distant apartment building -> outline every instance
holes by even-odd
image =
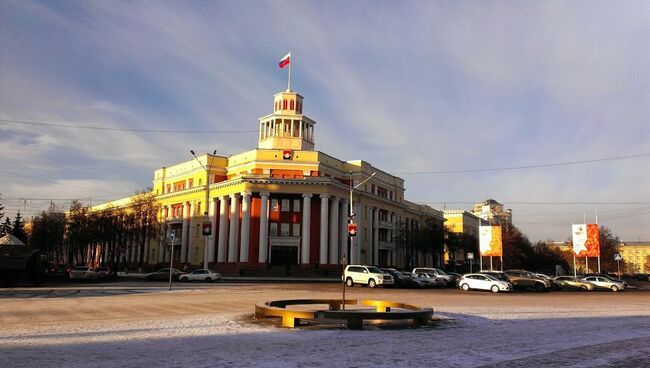
[[[445,219],[445,225],[450,232],[457,233],[461,233],[478,236],[479,227],[479,223],[482,225],[488,225],[487,221],[482,219],[471,212],[463,210],[444,210],[443,214]]]
[[[483,226],[488,225],[488,222],[470,212],[463,210],[444,210],[443,213],[445,220],[444,224],[449,232],[459,234],[466,234],[478,239],[479,229],[479,225]],[[457,266],[461,266],[467,264],[466,256],[463,250],[458,250],[454,254],[450,254],[446,250],[444,258],[445,263],[449,263],[451,256],[455,260]],[[476,257],[478,257],[478,246],[474,252]]]
[[[472,211],[473,214],[482,219],[485,220],[490,224],[499,225],[504,225],[508,226],[512,224],[512,210],[510,209],[504,210],[504,206],[500,203],[493,199],[488,199],[484,201],[476,204],[475,204]]]
[[[625,241],[620,243],[619,247],[619,251],[626,264],[626,268],[624,272],[632,274],[637,273],[650,273],[650,241],[641,241],[631,242]]]

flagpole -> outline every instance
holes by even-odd
[[[480,244],[481,229],[480,220],[479,218],[479,257],[480,267],[480,271],[483,271],[482,264],[482,252]]]
[[[291,87],[290,89],[291,83],[291,65],[293,61],[293,57],[291,55],[290,58],[288,73],[288,86],[287,91],[291,91]],[[291,54],[291,53],[292,52],[288,53]]]
[[[574,273],[574,277],[577,278],[576,261],[575,245],[572,241],[573,249],[572,248],[573,259],[573,263]],[[573,225],[574,225],[572,220],[572,236],[573,234]]]
[[[600,241],[599,239],[598,245],[599,249],[598,250],[598,273],[601,273],[601,266],[600,247]],[[599,232],[598,219],[598,210],[597,206],[595,206],[596,220],[596,224],[598,228],[598,232]]]
[[[586,268],[586,272],[584,273],[589,273],[588,264],[588,251],[587,249],[585,254]],[[585,231],[587,230],[586,227],[586,213],[583,213],[583,223],[585,227]],[[588,235],[588,232],[587,233]]]

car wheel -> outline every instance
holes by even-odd
[[[540,283],[537,283],[535,286],[535,290],[539,292],[543,292],[545,289],[544,285]]]
[[[346,285],[349,287],[353,287],[354,285],[352,278],[348,277],[346,280]]]
[[[374,279],[370,279],[368,282],[368,286],[371,288],[375,288],[376,287],[376,283]]]
[[[614,285],[610,288],[612,292],[616,292],[620,290],[619,289],[616,285]]]
[[[586,291],[588,290],[587,286],[583,285],[581,285],[580,288],[581,291]]]
[[[491,291],[495,293],[498,293],[499,291],[499,287],[497,285],[493,285],[491,288]]]
[[[467,291],[471,290],[470,289],[469,285],[465,283],[461,285],[462,290]]]
[[[208,277],[204,279],[206,280],[204,281],[208,282],[212,282],[212,279],[209,277]]]
[[[183,277],[179,279],[181,280],[180,281],[184,282],[188,282],[189,281],[187,277]]]
[[[149,281],[152,281],[153,280],[153,276],[151,275],[149,275],[145,278]]]

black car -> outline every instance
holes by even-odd
[[[409,288],[418,287],[414,280],[410,277],[395,269],[391,268],[381,268],[381,272],[389,274],[394,278],[394,287],[405,288]]]
[[[164,268],[156,271],[152,273],[147,274],[146,277],[147,280],[169,280],[170,269],[168,268]],[[172,278],[175,280],[179,280],[180,275],[184,274],[185,273],[177,269],[172,269]]]

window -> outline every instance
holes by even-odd
[[[272,236],[277,236],[277,223],[272,223],[270,224],[269,235]]]
[[[300,236],[300,224],[296,223],[292,224],[292,235],[298,237],[296,236]]]
[[[197,236],[201,235],[201,228],[200,224],[197,224],[195,227],[195,236]]]
[[[271,199],[271,208],[272,212],[277,212],[279,211],[278,200],[276,199]]]
[[[201,202],[198,202],[197,205],[197,214],[201,214],[202,213],[201,210]]]
[[[188,188],[192,188],[193,186],[193,179],[188,179]]]
[[[289,205],[290,207],[290,200],[288,199],[282,199],[281,202],[281,211],[284,212],[289,212],[290,210]]]
[[[199,178],[198,185],[201,186],[202,184],[202,180],[203,179]]]
[[[300,212],[300,199],[294,199],[293,202],[293,212]]]
[[[172,192],[171,191],[171,184],[167,184],[166,187],[166,193]]]
[[[286,110],[287,108],[287,100],[285,100],[287,99],[283,100],[283,109]]]
[[[286,237],[290,236],[289,230],[290,228],[288,223],[282,223],[281,225],[280,232],[280,236]]]

